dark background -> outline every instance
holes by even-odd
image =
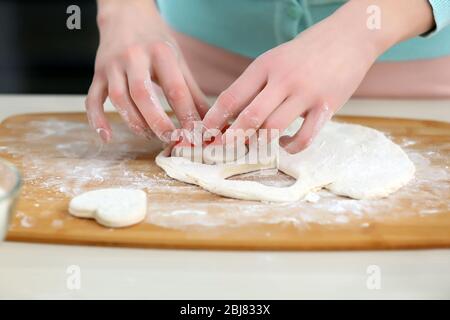
[[[58,93],[75,94],[87,92],[93,74],[95,54],[98,43],[98,30],[96,24],[96,0],[74,0],[70,1],[60,0],[29,1],[0,0],[0,93]],[[81,30],[69,30],[66,26],[66,21],[69,16],[66,12],[69,5],[78,5],[81,10]]]

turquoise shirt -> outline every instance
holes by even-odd
[[[163,17],[176,30],[199,39],[205,42],[245,56],[254,58],[266,51],[280,44],[290,40],[307,28],[330,15],[343,4],[346,0],[158,0],[158,6]],[[450,55],[450,28],[446,28],[450,23],[450,0],[429,0],[432,7],[436,24],[436,29],[426,35],[407,40],[394,46],[382,55],[378,60],[387,61],[394,61],[426,59]]]

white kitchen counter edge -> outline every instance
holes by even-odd
[[[37,244],[5,242],[0,245],[0,298],[139,298],[162,299],[260,299],[373,298],[450,298],[450,250],[331,252],[249,252],[170,250],[115,248]],[[413,118],[445,121],[450,122],[450,101],[400,101],[378,100],[352,100],[341,110],[340,114]],[[51,95],[0,95],[0,121],[11,115],[34,112],[71,112],[83,110],[85,96]],[[367,282],[374,273],[367,273],[368,269],[380,271],[380,289],[367,287]],[[79,290],[70,287],[72,277],[79,269],[81,277]],[[106,110],[114,110],[108,102]]]

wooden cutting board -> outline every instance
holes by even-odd
[[[230,249],[319,250],[426,248],[450,247],[450,184],[449,180],[450,124],[441,122],[363,117],[337,117],[338,121],[362,124],[383,131],[404,148],[417,167],[416,179],[387,199],[361,201],[335,196],[325,191],[309,196],[307,201],[279,204],[234,200],[211,194],[197,187],[172,180],[153,162],[160,147],[156,141],[149,142],[131,135],[115,114],[109,114],[115,137],[110,145],[102,146],[88,127],[83,114],[26,114],[7,119],[0,125],[0,156],[15,164],[22,172],[24,183],[6,240],[70,244],[103,245],[168,248]],[[137,225],[122,229],[107,229],[93,221],[71,217],[66,210],[72,196],[88,190],[114,186],[141,188],[148,193],[149,204],[147,220]],[[282,187],[292,182],[290,178],[280,173],[266,171],[237,178],[257,180]]]

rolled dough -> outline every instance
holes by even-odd
[[[69,213],[77,217],[84,218],[90,218],[95,219],[98,223],[108,227],[124,227],[136,224],[140,222],[145,218],[147,210],[147,196],[145,192],[141,190],[113,188],[102,189],[86,192],[72,199],[69,205]]]
[[[292,155],[280,148],[277,157],[273,157],[269,163],[244,164],[236,162],[210,165],[194,162],[182,157],[170,157],[170,149],[163,150],[156,158],[156,163],[172,178],[188,183],[198,185],[211,192],[224,196],[238,199],[283,202],[295,201],[302,198],[311,191],[325,188],[336,194],[358,199],[365,199],[385,197],[406,184],[414,175],[415,167],[403,150],[379,131],[359,125],[339,123],[330,121],[322,129],[310,147],[299,153]],[[227,180],[230,176],[270,168],[277,168],[286,174],[295,178],[296,182],[288,187],[267,186],[254,181],[247,181]],[[283,134],[291,136],[299,130],[303,119],[298,119]]]

